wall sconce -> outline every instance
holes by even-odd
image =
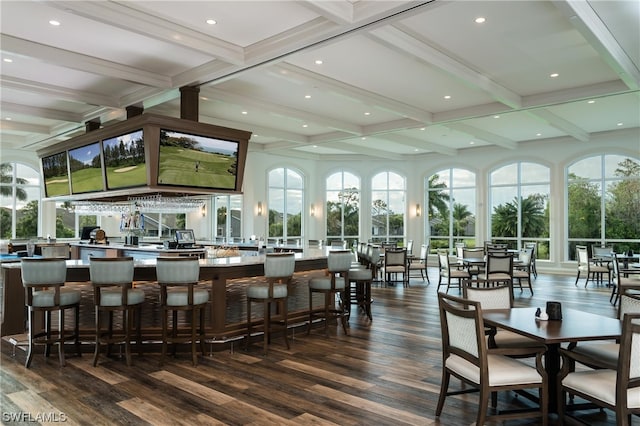
[[[257,212],[258,216],[262,216],[263,212],[263,209],[262,202],[259,201],[257,207]]]
[[[206,215],[206,205],[203,205],[201,208],[201,213],[202,217],[205,217]]]
[[[310,216],[314,217],[315,215],[315,207],[313,203],[310,206]]]
[[[421,215],[421,208],[420,204],[416,204],[415,211],[417,217],[420,217]]]

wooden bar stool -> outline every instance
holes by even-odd
[[[137,341],[139,351],[141,355],[141,307],[145,297],[144,290],[132,288],[133,280],[134,266],[132,257],[124,257],[106,258],[90,257],[90,277],[94,292],[96,335],[94,360],[92,365],[97,366],[101,344],[107,344],[107,355],[109,355],[111,347],[114,343],[123,343],[125,347],[125,356],[127,365],[131,366],[131,359],[130,346],[134,317],[136,321]],[[121,330],[114,330],[114,313],[121,313]],[[103,330],[102,317],[105,313],[109,315],[107,329]]]
[[[176,344],[181,343],[189,343],[191,347],[192,365],[197,366],[197,355],[196,346],[199,342],[201,351],[204,357],[204,347],[205,333],[204,329],[206,305],[209,301],[209,290],[197,287],[199,280],[200,270],[199,259],[195,257],[158,257],[156,263],[157,280],[160,287],[160,300],[162,312],[162,353],[160,363],[162,365],[167,352],[167,347],[170,342],[173,346],[174,357],[176,352]],[[184,312],[185,320],[190,324],[188,332],[181,332],[178,322],[178,312]],[[171,333],[169,333],[168,314],[172,312],[172,326]]]
[[[325,335],[328,335],[328,322],[331,317],[340,317],[343,328],[345,334],[348,334],[347,329],[347,323],[345,313],[346,297],[341,297],[340,301],[336,302],[336,295],[340,293],[346,294],[347,287],[349,280],[348,276],[352,258],[352,254],[350,250],[335,250],[329,252],[327,261],[329,277],[313,278],[309,280],[309,320],[307,334],[310,333],[312,324],[314,317],[319,317],[325,319]],[[324,299],[323,310],[319,312],[314,312],[313,305],[313,293],[320,293],[324,295]]]
[[[32,360],[34,347],[37,344],[45,345],[45,356],[49,357],[51,345],[58,344],[59,366],[65,366],[64,343],[74,339],[78,356],[81,355],[79,337],[79,304],[82,293],[78,290],[64,288],[66,277],[66,263],[64,259],[56,258],[21,258],[21,265],[22,282],[25,289],[26,303],[28,310],[28,323],[29,347],[25,367],[29,368]],[[73,309],[75,316],[75,325],[72,333],[65,330],[65,313],[66,309]],[[36,312],[44,313],[45,324],[44,330],[36,332]],[[59,317],[57,332],[53,330],[51,312],[57,312]]]
[[[295,268],[295,255],[292,251],[285,253],[270,253],[266,254],[264,265],[265,277],[267,281],[267,285],[252,285],[247,288],[247,332],[246,345],[248,346],[252,332],[252,319],[251,308],[252,302],[259,302],[263,303],[264,315],[264,353],[266,356],[270,340],[271,331],[273,323],[280,323],[283,329],[284,338],[287,348],[290,349],[287,333],[288,325],[288,310],[287,306],[288,298],[288,285],[293,275]],[[276,314],[272,316],[271,311],[271,303],[277,303],[277,307]]]

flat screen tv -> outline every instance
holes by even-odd
[[[45,186],[45,193],[47,197],[61,196],[70,194],[69,172],[68,169],[67,152],[65,151],[42,158],[42,164]]]
[[[91,239],[91,233],[96,229],[100,229],[100,227],[98,226],[84,226],[81,231],[81,234],[80,239],[83,240],[87,240]]]
[[[143,135],[143,130],[141,129],[104,140],[102,142],[102,150],[105,166],[107,190],[147,185],[147,170],[145,160],[145,155]]]
[[[165,129],[160,129],[160,135],[157,185],[167,185],[227,190],[235,190],[237,186],[239,142]]]
[[[194,231],[190,229],[186,229],[184,230],[176,230],[175,234],[175,238],[178,245],[186,246],[190,246],[195,244],[195,240]]]
[[[102,164],[99,141],[91,144],[69,150],[69,156],[71,183],[71,189],[73,194],[93,192],[104,190]]]

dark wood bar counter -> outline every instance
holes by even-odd
[[[241,284],[231,281],[242,278],[261,277],[264,273],[264,255],[235,257],[200,259],[200,280],[210,286],[211,295],[208,315],[207,338],[223,340],[246,333],[246,317],[243,321],[240,315],[235,315],[234,320],[230,321],[227,316],[229,305],[229,294],[238,294],[240,289],[232,288]],[[2,322],[0,334],[3,336],[25,333],[25,302],[19,262],[2,264]],[[327,252],[322,249],[305,249],[303,253],[296,253],[296,272],[321,270],[327,267]],[[85,260],[67,260],[67,286],[87,286],[90,280],[89,262]],[[134,281],[143,283],[152,288],[156,286],[155,259],[135,259]],[[93,312],[92,299],[86,298],[92,302],[82,304],[81,311]],[[308,307],[307,312],[292,310],[291,315],[301,317],[308,313]],[[157,331],[157,326],[152,324],[148,331],[152,334]],[[92,332],[87,324],[81,324],[88,334]],[[156,317],[160,314],[152,311],[149,316]],[[152,306],[142,309],[156,309]],[[242,310],[243,306],[237,308]]]

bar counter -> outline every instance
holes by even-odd
[[[236,283],[227,281],[241,278],[260,277],[264,275],[264,255],[223,258],[208,258],[200,259],[200,281],[205,282],[209,285],[211,294],[208,314],[207,339],[225,339],[244,334],[246,330],[246,319],[232,322],[227,321],[228,295],[238,291],[232,288]],[[0,333],[3,336],[26,333],[25,323],[26,317],[24,292],[19,261],[11,263],[2,263],[2,321]],[[327,249],[308,248],[301,253],[296,253],[296,272],[320,270],[327,268]],[[67,260],[67,286],[86,285],[90,282],[89,264],[88,260]],[[155,258],[153,259],[134,259],[134,282],[156,282]],[[81,311],[93,311],[93,299],[90,305],[85,303],[81,305]],[[290,313],[302,317],[308,314],[308,309]],[[93,332],[86,329],[87,333]]]

